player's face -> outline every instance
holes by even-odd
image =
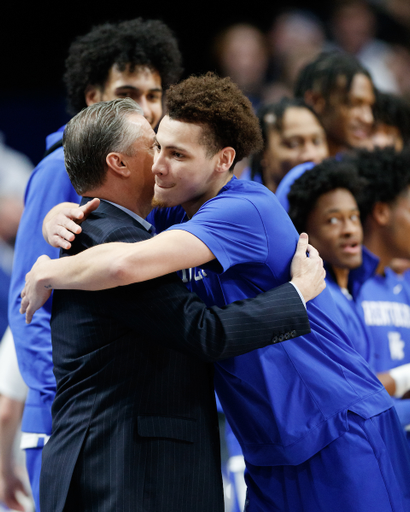
[[[132,173],[130,179],[129,185],[133,187],[135,191],[136,203],[139,204],[150,205],[152,200],[154,188],[154,178],[152,172],[155,138],[155,134],[150,125],[144,117],[136,113],[130,115],[128,118],[132,131],[136,129],[139,136],[131,146],[128,151],[128,155],[124,155],[128,166]]]
[[[344,269],[354,269],[362,263],[362,242],[363,236],[358,207],[355,199],[349,190],[339,188],[326,193],[319,197],[313,210],[309,216],[307,224],[307,230],[310,242],[319,252],[322,259],[332,266]]]
[[[203,128],[199,125],[173,120],[165,115],[159,126],[157,136],[158,145],[154,157],[154,164],[152,170],[155,176],[154,198],[153,206],[166,207],[181,205],[186,211],[195,213],[200,206],[206,201],[217,194],[219,190],[218,183],[219,173],[215,170],[218,154],[211,156],[206,146],[201,143],[203,136]]]
[[[322,119],[329,138],[342,145],[350,147],[359,147],[372,148],[371,135],[374,120],[372,109],[375,99],[373,87],[369,78],[363,74],[357,74],[353,78],[347,101],[343,102],[336,98],[334,102],[330,102],[326,109]]]
[[[108,77],[103,89],[92,87],[86,94],[86,100],[88,105],[101,101],[108,101],[119,98],[130,97],[140,105],[144,112],[145,117],[152,128],[156,127],[160,120],[162,115],[162,95],[161,78],[158,72],[149,69],[145,67],[137,67],[131,72],[127,66],[124,71],[120,71],[115,64],[109,71]]]
[[[281,131],[274,129],[270,130],[268,137],[268,147],[264,155],[264,181],[271,190],[275,191],[276,187],[287,172],[297,165],[302,163],[311,161],[317,164],[328,156],[328,149],[325,132],[316,117],[309,109],[301,107],[290,107],[285,111],[282,121],[282,127]]]
[[[396,200],[389,208],[389,215],[386,227],[384,239],[386,246],[386,251],[390,251],[391,258],[410,258],[410,187],[407,187],[406,191],[399,196]]]

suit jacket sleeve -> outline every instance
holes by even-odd
[[[158,279],[115,289],[115,295],[106,314],[111,314],[147,339],[177,350],[197,356],[208,361],[214,361],[239,355],[246,352],[308,333],[310,329],[306,311],[298,294],[292,285],[288,283],[251,299],[235,302],[222,308],[214,307],[208,309],[196,294],[189,292],[176,276],[170,275]]]

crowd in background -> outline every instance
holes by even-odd
[[[265,33],[256,26],[244,23],[231,25],[216,36],[212,48],[213,62],[221,76],[230,76],[249,97],[256,108],[263,104],[278,101],[282,96],[292,97],[296,78],[302,67],[317,56],[322,51],[338,49],[354,56],[368,69],[372,76],[376,87],[385,92],[389,92],[410,98],[410,80],[407,72],[410,60],[410,55],[406,41],[401,44],[391,44],[376,37],[379,30],[375,11],[370,3],[357,0],[336,3],[329,23],[325,25],[315,14],[307,10],[294,9],[285,11],[274,19],[269,33]],[[410,30],[409,16],[401,13],[396,16],[406,31]],[[403,10],[407,9],[404,1]]]
[[[403,429],[410,428],[410,406],[408,411],[406,394],[410,389],[410,328],[410,241],[410,198],[410,68],[410,4],[404,0],[369,2],[352,0],[336,3],[330,23],[327,27],[315,14],[306,10],[287,10],[273,20],[270,31],[266,34],[256,26],[245,23],[228,26],[213,40],[212,51],[215,68],[221,76],[229,76],[249,98],[259,118],[265,146],[259,154],[237,164],[235,171],[236,177],[259,182],[275,193],[300,231],[306,231],[327,265],[328,281],[341,312],[341,320],[354,335],[353,345],[367,360],[396,402]],[[0,141],[0,337],[5,334],[7,326],[7,299],[13,256],[13,246],[23,206],[24,189],[32,168],[30,161]],[[18,383],[20,391],[16,396],[0,386],[0,509],[7,500],[7,486],[12,479],[20,481],[19,471],[14,468],[14,452],[5,448],[4,440],[10,424],[17,427],[25,395],[24,384]],[[227,502],[232,510],[240,510],[244,497],[240,475],[243,470],[238,447],[229,429],[226,438],[228,443]],[[379,39],[375,5],[379,12],[384,10],[401,25],[409,40],[393,44]],[[0,344],[0,358],[4,357],[5,344]]]

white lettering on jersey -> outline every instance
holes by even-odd
[[[394,294],[398,294],[402,291],[403,287],[401,284],[398,284],[394,286],[393,291]]]
[[[410,328],[410,309],[409,305],[397,302],[379,301],[363,301],[362,305],[364,312],[365,323],[370,326],[374,325],[377,326],[389,326]]]
[[[400,360],[404,359],[405,355],[404,351],[405,343],[401,338],[401,334],[398,332],[388,332],[389,347],[392,360]]]
[[[185,283],[191,282],[193,280],[198,281],[203,279],[208,276],[207,275],[204,270],[200,269],[196,269],[191,268],[187,269],[184,269],[180,272],[182,272],[182,281]],[[196,271],[196,273],[193,272]]]

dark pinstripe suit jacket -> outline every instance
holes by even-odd
[[[207,310],[195,294],[189,293],[174,274],[153,281],[97,292],[67,290],[55,291],[53,300],[52,331],[54,370],[57,382],[57,392],[53,407],[53,433],[43,452],[43,464],[41,478],[41,512],[81,511],[106,512],[140,511],[215,512],[224,510],[220,469],[218,428],[213,388],[213,361],[232,356],[269,344],[274,336],[293,337],[310,331],[305,310],[294,288],[288,284],[245,303],[237,303],[226,308]],[[115,241],[133,242],[147,239],[151,236],[136,220],[108,203],[102,202],[98,210],[83,223],[83,231],[68,253],[72,254],[101,243]]]

